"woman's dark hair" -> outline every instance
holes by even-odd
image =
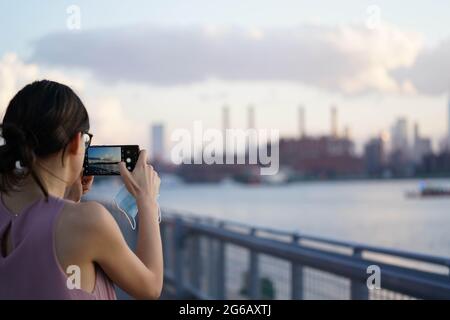
[[[6,110],[3,121],[0,125],[1,135],[4,140],[4,144],[0,146],[0,192],[7,193],[19,185],[27,175],[31,175],[42,191],[48,199],[48,191],[35,170],[36,158],[49,156],[63,150],[62,163],[66,148],[71,139],[79,132],[88,132],[90,124],[88,114],[82,102],[72,89],[65,85],[50,80],[41,80],[27,85],[16,94],[10,102]],[[17,161],[26,168],[25,173],[20,174],[15,170]]]

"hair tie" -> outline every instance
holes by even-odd
[[[17,160],[15,163],[15,168],[14,170],[15,174],[21,174],[21,175],[25,174],[26,170],[26,169],[22,164],[20,160]]]

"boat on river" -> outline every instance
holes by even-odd
[[[448,188],[441,186],[436,186],[426,185],[425,183],[421,183],[421,184],[418,191],[408,191],[405,195],[409,198],[424,198],[443,197],[450,197],[450,188]]]

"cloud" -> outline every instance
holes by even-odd
[[[120,100],[114,97],[98,97],[100,98],[88,99],[86,103],[89,113],[91,121],[91,131],[95,133],[93,144],[134,144],[138,143],[142,146],[146,146],[147,142],[146,127],[143,123],[137,123],[132,121],[128,118],[125,110],[121,104]]]
[[[2,119],[3,113],[12,97],[25,85],[39,79],[48,79],[66,84],[75,89],[88,109],[92,125],[92,132],[95,132],[95,143],[111,144],[128,143],[146,143],[145,127],[141,124],[137,124],[128,119],[126,113],[121,105],[120,101],[115,97],[95,96],[85,96],[85,83],[90,80],[80,78],[63,70],[43,68],[35,64],[23,62],[15,53],[8,53],[0,58],[0,111]]]
[[[401,68],[392,73],[400,81],[410,81],[413,86],[419,91],[431,95],[436,95],[446,93],[450,93],[450,38],[436,47],[422,50],[418,56],[413,66],[409,68]]]
[[[18,58],[15,54],[9,53],[0,58],[0,114],[2,114],[10,100],[17,91],[26,84],[37,78],[38,74],[38,67],[33,64],[26,64]]]
[[[32,61],[52,65],[85,68],[104,81],[128,81],[162,85],[172,85],[199,82],[211,78],[219,78],[224,80],[265,81],[290,81],[351,94],[369,91],[386,92],[414,91],[409,80],[394,77],[391,72],[403,68],[409,68],[414,62],[422,44],[420,34],[402,31],[395,26],[383,25],[373,31],[361,26],[316,26],[308,25],[289,29],[250,29],[219,27],[215,26],[176,28],[139,27],[93,30],[74,33],[58,33],[45,36],[36,42]]]
[[[72,87],[76,90],[82,90],[84,83],[80,78],[66,76],[64,72],[53,69],[48,70],[41,68],[36,64],[23,62],[15,53],[8,53],[0,57],[0,114],[2,115],[13,96],[23,87],[27,84],[37,80],[46,78],[66,84]]]

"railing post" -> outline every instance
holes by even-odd
[[[252,250],[250,252],[249,279],[249,289],[250,299],[254,299],[255,300],[259,299],[260,293],[259,278],[259,262],[258,253]],[[256,229],[252,227],[250,234],[250,235],[255,236],[256,234]]]
[[[184,249],[183,251],[184,243],[184,228],[182,219],[179,217],[175,217],[174,238],[175,242],[174,249],[175,253],[174,270],[176,297],[178,299],[184,299],[184,281],[183,277],[184,259]]]
[[[202,264],[200,250],[200,239],[199,235],[195,234],[192,234],[191,237],[192,244],[191,249],[192,250],[190,256],[191,261],[190,266],[190,274],[192,282],[193,287],[198,290],[200,291],[201,282],[200,279],[200,274],[202,273],[201,268],[202,270]]]
[[[303,266],[295,262],[294,261],[291,265],[292,270],[291,271],[291,277],[292,279],[291,284],[292,282],[291,291],[292,299],[295,300],[302,300],[304,299],[303,278]],[[292,236],[292,242],[293,244],[298,245],[299,243],[300,237],[297,233]]]
[[[361,281],[361,279],[351,279],[351,300],[368,300],[369,298],[369,292],[366,281]],[[362,258],[362,250],[359,248],[354,248],[353,251],[353,257],[360,259]]]
[[[208,238],[208,271],[208,290],[209,296],[213,298],[213,299],[216,298],[217,281],[216,272],[216,261],[214,245],[215,240],[213,238],[209,237]]]
[[[168,249],[169,244],[168,240],[167,229],[167,224],[163,223],[162,223],[160,227],[161,237],[163,253],[163,262],[164,270],[165,272],[169,270],[171,271],[171,266],[169,262],[168,252],[170,252]]]
[[[225,300],[225,283],[226,279],[225,278],[225,245],[223,241],[218,240],[217,261],[217,299],[220,300]],[[219,225],[220,229],[224,227],[224,223],[222,221]]]

